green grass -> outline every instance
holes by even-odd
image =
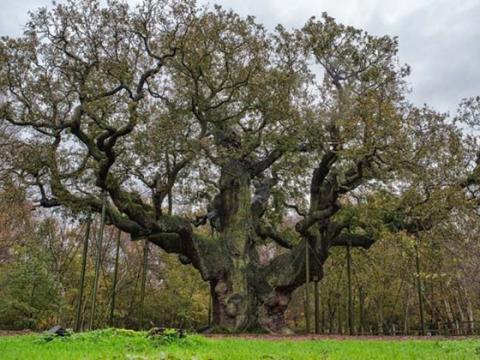
[[[108,329],[89,333],[75,334],[66,339],[57,338],[47,343],[41,335],[14,336],[0,337],[0,360],[19,359],[39,359],[43,360],[54,359],[127,359],[136,360],[145,359],[170,360],[187,359],[191,360],[222,359],[234,360],[239,359],[283,360],[298,359],[420,359],[480,359],[480,340],[413,340],[391,341],[369,340],[260,340],[227,338],[223,339],[209,339],[196,335],[189,336],[185,339],[174,339],[170,342],[149,340],[142,332]]]

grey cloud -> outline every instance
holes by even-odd
[[[16,36],[21,35],[23,31],[23,26],[28,19],[28,12],[47,5],[50,4],[50,1],[40,0],[23,0],[19,1],[9,0],[0,0],[0,36]]]
[[[401,63],[407,63],[413,68],[409,81],[412,91],[410,98],[417,104],[427,103],[440,110],[453,112],[462,98],[480,94],[480,71],[477,64],[480,57],[480,2],[476,0],[455,1],[451,0],[405,0],[401,2],[389,0],[367,0],[363,1],[353,0],[325,0],[321,1],[309,0],[282,1],[276,0],[259,1],[249,0],[243,1],[241,6],[235,6],[240,1],[232,0],[219,0],[220,4],[228,8],[233,8],[242,13],[256,15],[259,21],[272,28],[279,22],[291,28],[300,26],[311,16],[317,16],[326,11],[343,23],[356,26],[377,35],[386,34],[399,37],[400,50],[399,55]]]
[[[477,20],[480,16],[480,1],[464,1],[462,6],[452,7],[451,2],[439,1],[433,6],[424,7],[401,18],[395,23],[388,27],[384,27],[384,32],[399,35],[401,60],[410,64],[413,70],[410,81],[413,88],[412,99],[417,103],[428,103],[443,111],[454,111],[460,100],[465,97],[480,94],[480,72],[477,65],[480,54],[480,27]]]
[[[386,34],[399,37],[400,49],[399,56],[401,61],[412,66],[412,74],[409,80],[412,89],[411,100],[418,104],[428,103],[440,110],[453,112],[461,98],[480,94],[480,71],[478,65],[480,57],[480,0],[405,0],[401,2],[392,0],[250,0],[221,0],[213,1],[199,0],[200,4],[217,3],[227,8],[231,8],[243,15],[255,15],[258,20],[272,30],[279,22],[288,27],[300,27],[311,16],[317,16],[326,11],[340,21],[366,30],[377,35]],[[28,19],[27,14],[29,10],[50,4],[50,0],[0,0],[0,35],[17,36],[21,34],[22,26]],[[130,0],[132,4],[140,0]]]

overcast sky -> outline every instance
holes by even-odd
[[[260,22],[271,28],[280,23],[287,27],[301,27],[310,16],[318,16],[325,11],[343,23],[361,28],[377,35],[386,34],[399,37],[401,62],[409,64],[412,68],[410,83],[412,90],[411,98],[418,106],[426,102],[439,110],[454,112],[461,99],[465,97],[480,95],[480,0],[249,0],[215,0],[208,3],[217,3],[227,8],[231,8],[243,15],[255,15]],[[0,0],[0,35],[18,36],[22,31],[22,25],[27,21],[27,11],[50,4],[51,0]],[[128,0],[134,4],[140,0]],[[200,0],[200,4],[208,2]]]

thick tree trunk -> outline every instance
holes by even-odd
[[[216,241],[216,247],[223,252],[220,263],[209,277],[211,289],[214,325],[221,330],[240,332],[255,330],[263,330],[273,333],[290,333],[285,323],[285,313],[294,287],[280,291],[267,281],[266,274],[261,272],[262,267],[257,250],[257,243],[258,237],[255,230],[254,212],[252,208],[253,199],[249,173],[239,162],[233,161],[223,169],[220,182],[220,192],[214,201],[214,210],[216,214],[213,223],[219,235]]]
[[[259,308],[258,319],[259,324],[261,327],[269,332],[277,334],[288,335],[293,334],[293,332],[288,326],[286,322],[285,315],[289,303],[291,299],[291,291],[280,292],[276,290],[268,299],[264,301]]]
[[[285,318],[285,314],[294,290],[305,282],[305,274],[302,265],[305,259],[297,254],[304,252],[303,247],[292,251],[285,256],[280,256],[273,260],[266,268],[260,266],[253,252],[245,267],[239,267],[233,266],[218,278],[211,282],[211,288],[213,303],[213,313],[214,324],[222,330],[226,330],[234,332],[257,331],[259,330],[271,333],[288,335],[293,333],[289,328]],[[320,271],[319,278],[323,277]]]
[[[262,331],[278,334],[292,334],[292,332],[288,327],[285,318],[285,313],[291,298],[291,293],[287,292],[283,293],[276,291],[265,298],[253,291],[255,284],[246,284],[251,291],[240,292],[232,286],[233,282],[226,277],[222,279],[211,282],[211,289],[213,309],[213,324],[221,331],[235,332]]]
[[[249,279],[253,275],[255,259],[251,259],[253,252],[255,240],[250,208],[251,204],[250,177],[239,162],[232,162],[222,170],[220,185],[220,192],[214,201],[215,220],[214,224],[219,235],[217,239],[217,250],[222,252],[219,263],[210,279],[213,310],[213,320],[215,325],[220,328],[235,332],[244,331],[256,325],[255,309],[256,305],[256,298]]]
[[[215,326],[222,330],[237,332],[247,331],[256,325],[255,306],[255,297],[253,293],[245,289],[243,284],[236,283],[235,277],[225,276],[217,281],[211,281],[213,313],[213,321]]]

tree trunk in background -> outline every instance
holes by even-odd
[[[463,327],[465,323],[466,319],[464,311],[460,301],[460,295],[461,297],[460,290],[461,289],[457,289],[456,294],[454,295],[458,311],[458,313],[460,317],[460,322],[461,324],[459,328],[462,332],[462,334],[464,330]]]
[[[378,331],[379,335],[384,335],[384,325],[383,306],[383,301],[380,301],[380,304],[378,312]]]
[[[328,301],[328,312],[329,330],[329,334],[333,333],[333,326],[335,311],[331,301],[331,294],[329,294]]]
[[[360,331],[362,336],[365,330],[365,326],[364,321],[365,323],[364,312],[364,303],[365,299],[364,298],[363,288],[360,284],[359,289],[359,307],[360,327]]]
[[[443,303],[444,303],[445,311],[447,315],[448,321],[448,329],[450,333],[453,328],[453,326],[455,321],[453,313],[449,302],[447,298],[444,298]]]
[[[408,335],[409,329],[409,307],[410,301],[409,303],[410,298],[408,295],[407,298],[405,301],[404,321],[404,335]]]
[[[466,303],[468,320],[469,320],[469,327],[470,335],[474,335],[475,333],[475,324],[474,313],[471,300],[470,301],[466,287],[463,286],[463,289]]]

